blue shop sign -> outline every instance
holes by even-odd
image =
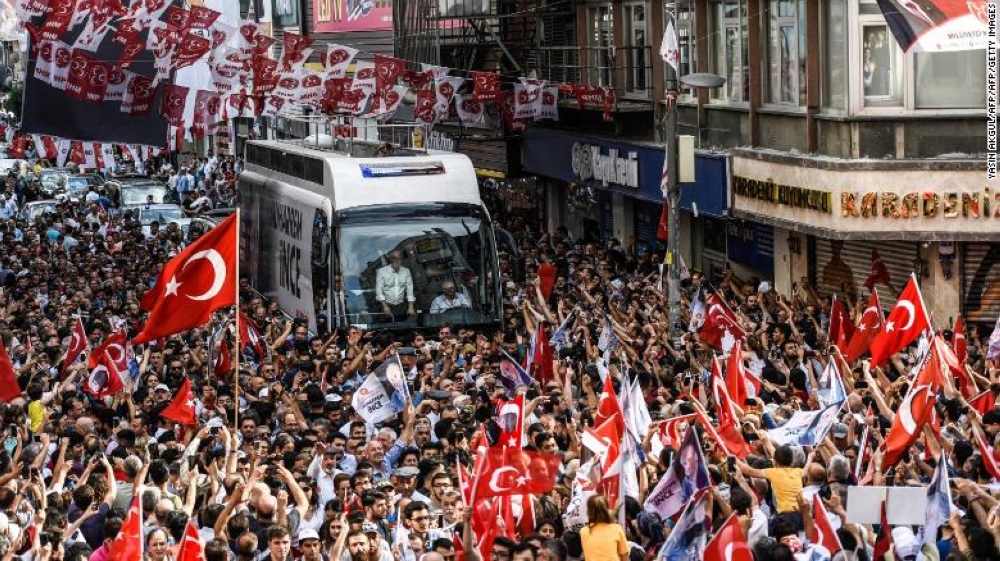
[[[662,202],[661,178],[665,154],[662,146],[651,144],[640,144],[614,141],[579,133],[534,127],[530,127],[523,136],[523,167],[528,172],[572,183],[585,184],[597,189],[621,193],[627,196],[658,204]],[[726,159],[722,157],[696,155],[696,183],[681,185],[681,209],[692,211],[692,202],[697,202],[699,213],[717,217],[725,216],[727,196],[727,180]]]
[[[774,230],[772,226],[749,221],[730,218],[727,222],[727,254],[729,260],[745,265],[757,271],[765,273],[772,273],[774,269]]]

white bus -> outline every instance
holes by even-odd
[[[364,127],[360,140],[357,126],[346,138],[336,133],[344,128],[307,121],[304,135],[301,121],[271,120],[267,139],[247,142],[244,171],[240,176],[238,193],[241,216],[241,273],[260,293],[277,301],[288,315],[307,320],[311,332],[320,333],[354,324],[370,329],[422,329],[445,325],[498,326],[502,310],[499,264],[493,226],[480,197],[475,170],[466,155],[407,147],[408,142],[382,142],[386,138],[408,138],[412,125],[375,125]],[[386,283],[401,282],[400,267],[409,270],[414,301],[412,306],[386,302],[386,295],[406,293],[385,289]],[[300,139],[288,138],[292,129],[298,129]]]

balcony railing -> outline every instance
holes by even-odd
[[[652,50],[651,46],[617,47],[613,49],[605,47],[549,46],[540,47],[539,76],[551,82],[567,82],[615,88],[620,97],[636,99],[650,99],[652,94]]]

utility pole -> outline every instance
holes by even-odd
[[[666,105],[667,115],[665,137],[666,148],[665,153],[667,173],[667,190],[665,194],[668,212],[666,265],[668,281],[669,326],[672,340],[676,341],[683,331],[681,324],[680,277],[679,234],[679,222],[680,186],[678,182],[677,138],[677,113],[676,100],[678,92],[676,73],[668,66],[667,94]]]

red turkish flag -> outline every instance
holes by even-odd
[[[555,284],[557,273],[557,268],[553,265],[547,263],[543,263],[538,266],[537,276],[538,274],[539,284],[543,296],[546,300],[551,296],[552,290]]]
[[[257,325],[254,321],[247,316],[241,311],[238,315],[237,320],[240,337],[241,346],[240,353],[248,347],[253,349],[259,359],[264,358],[264,349]]]
[[[204,548],[201,537],[193,521],[189,520],[178,551],[176,556],[175,561],[205,561]]]
[[[184,127],[184,114],[189,88],[170,84],[162,84],[163,91],[160,108],[160,114],[170,124],[177,127]]]
[[[624,415],[613,388],[612,379],[609,373],[605,378],[602,392],[600,392],[597,410],[594,420],[595,426],[599,426],[607,420],[614,418],[619,429],[619,433],[624,433]]]
[[[524,394],[517,396],[510,401],[498,400],[497,405],[496,422],[500,430],[496,445],[500,447],[511,447],[520,449],[522,441],[524,413]]]
[[[195,412],[195,404],[194,397],[191,391],[191,386],[190,379],[185,378],[184,382],[171,402],[159,415],[166,419],[171,420],[185,426],[190,426],[198,424]]]
[[[996,398],[991,390],[986,390],[969,401],[970,407],[982,415],[994,410],[996,405]]]
[[[828,513],[824,507],[819,493],[814,495],[813,504],[812,515],[814,523],[814,535],[810,537],[810,541],[815,544],[821,545],[829,551],[831,556],[842,550],[842,547],[836,533],[829,519]]]
[[[719,529],[706,546],[703,557],[703,561],[753,561],[753,554],[747,543],[746,537],[740,525],[738,516],[734,512]]]
[[[63,372],[89,347],[89,343],[86,332],[83,325],[82,319],[78,317],[74,325],[69,348],[63,363]]]
[[[117,394],[124,389],[120,372],[122,372],[111,358],[109,352],[104,352],[99,355],[95,354],[98,358],[97,364],[90,372],[84,384],[84,390],[95,398],[99,400],[105,397]]]
[[[932,348],[906,395],[897,410],[885,439],[885,454],[882,466],[887,469],[895,465],[899,460],[904,452],[910,448],[920,435],[924,427],[932,418],[937,395],[942,385],[943,373],[940,354]]]
[[[889,272],[881,258],[877,250],[873,248],[871,255],[871,271],[869,276],[863,284],[870,291],[874,290],[874,285],[878,282],[888,285],[891,281]]]
[[[711,294],[706,301],[706,317],[699,333],[703,341],[717,350],[723,350],[722,342],[727,332],[737,340],[743,340],[747,335],[739,324],[735,315],[722,298],[715,294]]]
[[[475,496],[479,499],[493,497],[515,495],[527,493],[542,494],[550,492],[554,488],[555,478],[559,475],[560,457],[555,454],[522,450],[515,448],[491,448],[487,451],[486,468],[478,475],[475,484]]]
[[[126,350],[127,336],[124,330],[119,330],[108,336],[94,351],[89,358],[88,363],[88,368],[93,369],[105,360],[110,360],[120,370],[125,370],[127,366]]]
[[[727,359],[727,363],[725,380],[728,393],[738,404],[744,404],[750,396],[747,386],[748,380],[746,375],[742,357],[742,343],[738,340],[731,349]]]
[[[728,391],[720,370],[718,360],[713,358],[713,367],[711,379],[712,395],[712,401],[717,413],[718,421],[715,431],[719,439],[719,444],[731,454],[744,459],[750,452],[739,427],[737,415],[733,401]]]
[[[929,323],[920,292],[914,277],[911,277],[894,307],[889,313],[882,330],[871,344],[872,364],[876,365],[881,364],[893,354],[897,352],[919,337],[922,332],[928,328]]]
[[[980,430],[973,428],[973,432],[984,466],[990,475],[996,480],[1000,480],[1000,466],[997,465],[994,454],[994,446],[986,440]]]
[[[828,337],[829,342],[842,350],[846,350],[855,332],[855,326],[850,320],[840,300],[835,295],[832,303]]]
[[[486,101],[498,101],[500,98],[500,79],[497,73],[489,71],[472,71],[471,76],[474,81],[473,100],[481,102]]]
[[[0,340],[0,402],[9,403],[15,399],[21,397],[22,393],[19,386],[16,373],[2,340]]]
[[[189,246],[165,264],[155,286],[141,298],[141,308],[150,312],[144,330],[132,341],[137,344],[178,333],[207,323],[212,312],[219,308],[233,305],[236,298],[236,245],[238,233],[237,215],[233,214]]]
[[[968,356],[968,346],[965,331],[964,321],[961,315],[959,315],[956,320],[953,330],[952,343],[955,355],[960,364],[964,365]]]
[[[866,307],[862,315],[846,350],[845,357],[848,362],[852,362],[869,350],[872,342],[882,329],[884,318],[877,291],[873,290]]]
[[[140,505],[140,496],[137,495],[133,500],[129,511],[118,535],[111,543],[108,549],[107,561],[134,561],[143,558],[142,523],[142,513]]]

